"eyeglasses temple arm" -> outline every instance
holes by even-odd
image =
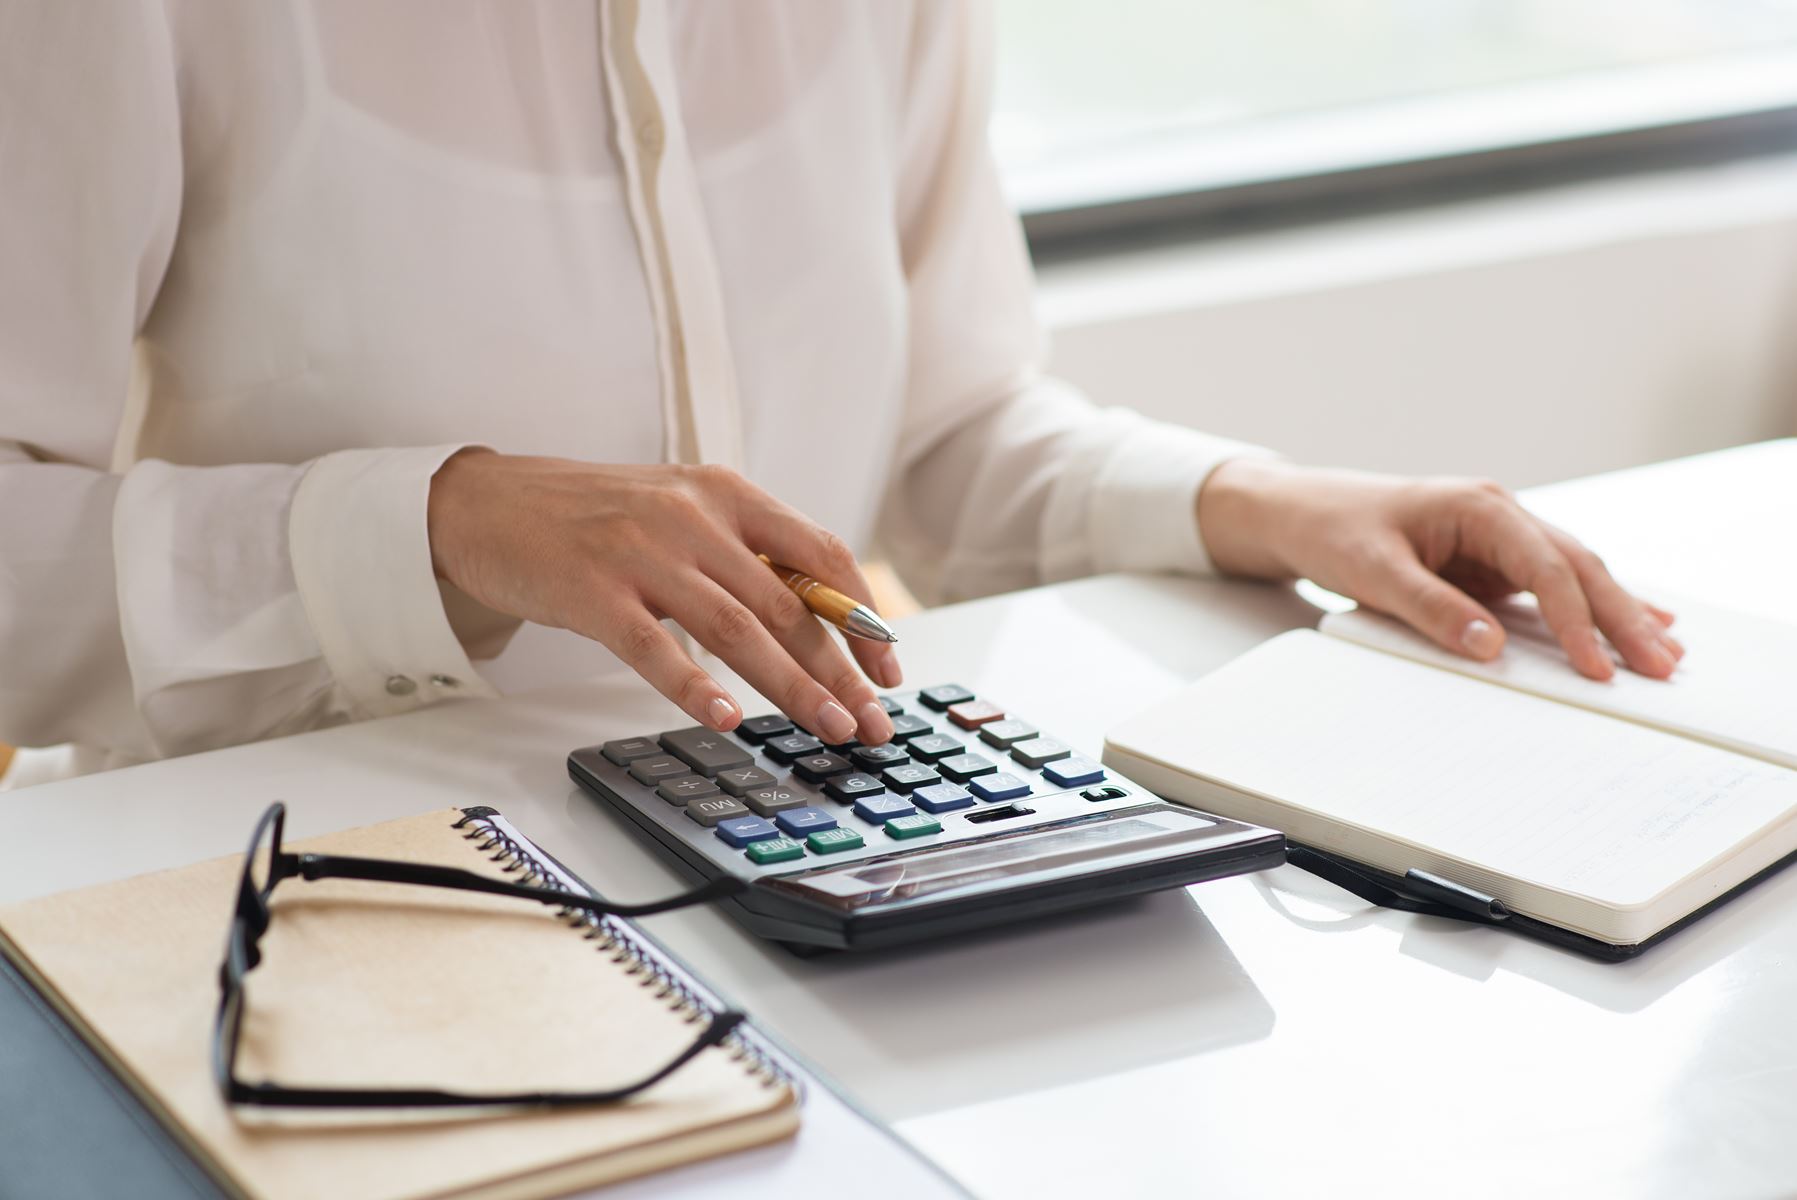
[[[621,904],[569,891],[516,884],[457,868],[406,862],[333,855],[303,854],[297,857],[298,876],[309,881],[336,878],[429,886],[514,897],[551,905],[622,917],[645,916],[714,901],[741,893],[749,885],[737,877],[721,876],[687,892],[658,901],[639,904]]]

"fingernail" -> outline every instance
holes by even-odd
[[[1669,675],[1676,667],[1676,660],[1668,648],[1656,642],[1647,645],[1646,656],[1650,675]]]
[[[1584,641],[1587,648],[1586,655],[1592,668],[1587,674],[1599,680],[1609,680],[1615,675],[1616,663],[1594,630],[1584,634]]]
[[[818,710],[817,719],[818,732],[822,733],[831,744],[847,743],[854,735],[857,727],[856,721],[841,704],[832,699],[824,702]]]
[[[903,681],[902,671],[895,651],[889,648],[883,652],[877,667],[878,681],[883,687],[892,688],[900,686]]]
[[[1461,645],[1468,653],[1478,658],[1488,658],[1496,654],[1502,647],[1502,635],[1491,623],[1483,619],[1474,619],[1465,626],[1460,639]]]
[[[880,744],[890,740],[893,731],[890,719],[878,702],[870,701],[861,705],[857,710],[862,741],[867,744]]]
[[[1680,641],[1662,629],[1658,635],[1659,642],[1672,654],[1675,659],[1682,659],[1685,653],[1685,648]]]
[[[733,701],[723,696],[713,697],[707,706],[706,714],[709,726],[719,732],[726,731],[733,726],[740,715],[740,711]]]

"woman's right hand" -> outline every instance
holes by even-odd
[[[433,478],[429,502],[429,534],[436,573],[491,609],[546,625],[566,628],[600,642],[698,722],[719,732],[735,728],[744,714],[735,699],[692,659],[659,621],[669,616],[796,722],[826,742],[884,743],[894,730],[867,679],[892,688],[902,680],[896,654],[889,645],[849,638],[859,671],[821,621],[755,555],[761,552],[871,606],[867,583],[846,543],[727,469],[710,466],[610,466],[468,449],[449,458]]]

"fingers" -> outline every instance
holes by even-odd
[[[1599,641],[1592,609],[1577,570],[1538,522],[1509,500],[1486,497],[1466,526],[1466,547],[1473,557],[1495,565],[1519,587],[1535,593],[1543,619],[1564,649],[1574,668],[1591,679],[1606,680],[1614,675],[1615,664]]]
[[[696,572],[679,581],[676,593],[652,598],[707,649],[725,661],[752,686],[795,721],[827,743],[841,743],[857,738],[860,722],[840,700],[786,651],[754,612],[714,580]],[[881,710],[878,717],[884,724],[883,741],[891,736],[890,721]],[[842,674],[855,674],[844,660]],[[865,695],[878,711],[870,690]],[[869,735],[879,734],[877,726]]]
[[[1377,555],[1377,565],[1364,586],[1357,589],[1358,598],[1412,626],[1445,648],[1483,662],[1494,658],[1502,649],[1506,637],[1501,626],[1485,607],[1423,565],[1407,542],[1397,541]]]
[[[894,729],[865,675],[848,658],[839,642],[782,580],[744,547],[738,545],[721,547],[703,564],[708,573],[750,610],[796,664],[814,680],[822,684],[855,719],[855,734],[865,744],[874,745],[889,741]],[[803,713],[788,711],[797,720],[805,720]]]
[[[613,614],[596,628],[580,631],[603,643],[625,663],[692,718],[707,727],[722,732],[735,728],[742,718],[741,708],[722,686],[694,662],[677,641],[646,608],[638,605]]]
[[[742,512],[742,536],[754,551],[767,554],[775,561],[801,571],[871,608],[875,607],[871,589],[850,547],[839,537],[823,529],[796,512],[768,496],[765,503]],[[903,681],[896,651],[888,644],[850,637],[848,647],[869,678],[887,688],[896,687]]]
[[[1598,557],[1569,535],[1551,527],[1546,527],[1547,536],[1573,566],[1598,626],[1633,670],[1656,679],[1671,676],[1685,650],[1667,630],[1662,613],[1631,595],[1615,581]]]

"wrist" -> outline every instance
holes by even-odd
[[[1281,550],[1279,531],[1280,497],[1288,492],[1293,473],[1299,469],[1288,463],[1256,458],[1231,459],[1213,470],[1198,493],[1195,514],[1201,536],[1214,566],[1222,574],[1268,579],[1286,579],[1295,576]]]
[[[483,463],[479,460],[497,457],[495,452],[485,447],[473,446],[457,451],[441,464],[431,480],[427,509],[427,528],[433,571],[438,578],[458,583],[459,535],[466,527],[469,508],[467,498]]]

